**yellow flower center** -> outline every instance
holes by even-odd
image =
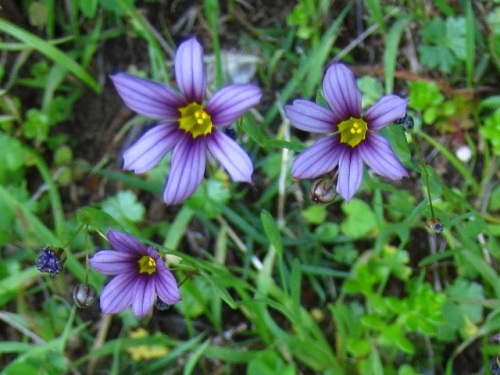
[[[146,255],[141,257],[138,261],[139,267],[139,272],[142,273],[147,273],[150,275],[156,271],[156,265],[155,260],[151,257]]]
[[[179,111],[181,115],[179,122],[180,129],[182,129],[190,133],[195,138],[201,135],[206,135],[211,133],[213,126],[210,115],[206,113],[202,105],[193,102],[184,107],[180,108]]]
[[[356,146],[365,139],[366,135],[368,129],[367,124],[364,120],[357,118],[350,117],[352,118],[341,122],[338,126],[341,138],[339,142],[346,143],[352,147]]]

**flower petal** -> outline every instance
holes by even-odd
[[[183,134],[178,128],[176,124],[167,123],[158,125],[149,130],[130,147],[123,153],[124,164],[123,168],[126,170],[132,170],[136,173],[142,173],[147,171],[157,165],[161,160],[175,145]]]
[[[130,274],[121,274],[114,277],[104,288],[100,297],[100,305],[103,314],[107,314],[118,313],[125,310],[129,306],[132,304],[134,290],[135,278],[138,276],[130,272]]]
[[[314,178],[329,172],[333,170],[337,165],[344,146],[340,144],[338,135],[326,137],[320,139],[300,153],[293,161],[291,173],[293,178],[301,179]]]
[[[112,246],[115,250],[124,252],[132,254],[143,254],[146,250],[147,247],[143,244],[136,238],[130,234],[117,231],[113,230],[108,230],[107,237],[108,241]]]
[[[206,142],[204,137],[199,137],[194,140],[188,132],[179,142],[175,147],[173,152],[171,164],[171,170],[164,193],[164,200],[167,205],[172,205],[181,203],[191,195],[198,187],[204,175],[206,162],[205,155]]]
[[[364,116],[364,119],[367,123],[370,130],[377,130],[382,128],[398,119],[405,117],[408,99],[404,99],[396,95],[386,95],[367,110]]]
[[[110,76],[119,94],[129,108],[140,114],[153,118],[169,119],[173,120],[179,118],[179,113],[178,109],[184,102],[181,96],[169,87],[163,84],[149,80],[144,79],[124,73],[119,73]]]
[[[140,275],[137,279],[133,289],[134,289],[134,292],[132,300],[132,312],[140,318],[144,317],[147,314],[152,310],[155,299],[155,278],[151,276]]]
[[[163,269],[159,267],[158,268],[156,275],[155,285],[157,294],[162,301],[170,305],[177,303],[181,300],[179,288],[177,283],[174,277],[170,271],[166,267]]]
[[[216,126],[226,126],[232,123],[244,113],[259,103],[262,96],[262,90],[253,84],[233,84],[220,89],[208,101],[205,109],[211,116],[212,123]]]
[[[137,255],[126,252],[122,252],[113,250],[102,250],[93,255],[89,260],[89,262],[94,269],[98,272],[107,275],[114,275],[133,272],[137,267],[136,259]]]
[[[357,85],[355,77],[353,73],[346,65],[337,63],[329,67],[325,75],[323,82],[323,90],[324,96],[332,111],[337,122],[349,119],[350,117],[359,118],[361,113],[361,93]]]
[[[211,135],[207,137],[207,145],[210,152],[221,164],[226,170],[231,177],[233,181],[252,182],[253,165],[251,159],[243,149],[233,140],[222,132],[215,129],[214,130]]]
[[[350,201],[361,185],[363,174],[363,161],[357,149],[350,149],[352,148],[344,150],[346,151],[341,155],[339,163],[339,170],[337,186],[337,191],[346,201]]]
[[[324,133],[333,132],[335,128],[333,115],[331,111],[317,104],[307,100],[300,100],[294,100],[292,105],[288,105],[284,106],[286,117],[289,119],[293,126],[301,130],[316,133]]]
[[[201,105],[206,88],[206,75],[205,66],[203,60],[203,49],[199,42],[194,37],[180,44],[175,57],[175,72],[177,83],[187,102],[195,102]]]
[[[367,139],[358,146],[359,151],[366,164],[378,174],[393,180],[397,180],[408,176],[408,173],[395,154],[391,147],[389,142],[383,137],[373,132],[368,132]]]

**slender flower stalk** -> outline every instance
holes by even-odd
[[[175,74],[179,92],[163,84],[122,73],[114,74],[111,78],[118,92],[128,107],[140,114],[160,120],[156,126],[147,132],[124,153],[124,169],[140,173],[145,172],[157,165],[169,151],[173,150],[170,173],[164,192],[164,200],[168,206],[181,203],[196,191],[204,175],[207,149],[223,166],[234,181],[251,182],[253,167],[251,160],[244,150],[222,131],[234,122],[247,111],[258,104],[262,96],[261,89],[251,84],[233,84],[222,88],[205,102],[204,99],[207,83],[206,69],[203,60],[203,49],[196,39],[192,38],[181,44],[175,56]]]
[[[181,300],[177,282],[156,250],[143,244],[131,235],[117,231],[111,230],[107,233],[107,238],[113,249],[98,251],[89,261],[92,267],[102,274],[115,276],[104,288],[100,297],[100,303],[101,309],[104,314],[118,313],[131,306],[134,314],[141,318],[151,311],[155,302],[158,297],[167,304],[172,305]]]
[[[329,108],[325,108],[313,102],[300,99],[285,107],[286,116],[296,128],[315,133],[324,133],[329,134],[320,139],[297,156],[292,165],[292,177],[299,179],[312,179],[333,171],[338,165],[338,179],[336,190],[346,201],[350,201],[361,185],[363,174],[363,160],[375,173],[393,180],[397,180],[409,175],[394,153],[388,141],[376,132],[392,122],[405,116],[408,100],[395,95],[385,95],[362,115],[361,108],[361,94],[352,71],[346,65],[337,63],[328,68],[323,81],[323,93]]]

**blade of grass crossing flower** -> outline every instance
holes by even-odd
[[[466,30],[465,29],[466,47],[466,58],[465,62],[466,72],[466,77],[467,87],[472,88],[473,80],[474,76],[475,58],[475,33],[476,29],[475,24],[475,17],[472,8],[471,2],[465,2]]]
[[[386,93],[392,93],[394,88],[394,78],[396,63],[398,56],[398,49],[402,34],[408,24],[413,18],[409,15],[405,15],[400,18],[393,24],[388,33],[385,41],[385,45],[383,61],[384,63],[385,85]]]
[[[215,57],[216,86],[220,88],[223,84],[221,54],[220,41],[218,29],[219,13],[219,0],[204,0],[204,7],[205,13],[208,23],[210,27],[211,37],[213,46],[213,50]]]
[[[91,75],[80,65],[73,59],[56,47],[42,39],[7,21],[0,18],[0,31],[4,32],[21,41],[26,44],[26,47],[36,50],[51,60],[65,67],[83,82],[96,92],[100,92],[100,87]]]

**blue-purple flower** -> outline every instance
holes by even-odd
[[[204,103],[207,78],[203,57],[203,48],[193,37],[180,45],[175,57],[175,74],[180,93],[166,85],[123,73],[116,74],[111,77],[118,92],[128,107],[140,114],[161,120],[157,126],[148,131],[124,153],[124,169],[142,173],[156,166],[169,151],[173,150],[170,173],[164,192],[164,201],[170,205],[181,203],[196,191],[204,175],[206,162],[206,148],[218,160],[234,181],[251,182],[253,167],[251,160],[244,150],[222,131],[238,119],[242,114],[258,104],[262,95],[261,89],[251,84],[233,84],[222,88]]]
[[[104,288],[100,297],[101,310],[105,314],[119,313],[131,306],[134,314],[139,317],[143,317],[152,310],[154,303],[158,297],[167,304],[172,305],[181,300],[177,282],[156,250],[143,244],[131,235],[117,231],[110,230],[106,236],[113,249],[98,251],[89,261],[95,270],[106,275],[115,275]]]
[[[297,156],[292,165],[292,177],[299,179],[311,179],[333,171],[338,165],[338,179],[336,190],[346,201],[350,200],[361,185],[363,174],[363,160],[375,173],[393,180],[397,180],[409,175],[394,153],[388,141],[376,132],[396,120],[404,117],[408,100],[395,95],[387,95],[383,97],[363,114],[361,112],[361,94],[352,71],[343,64],[337,63],[328,68],[323,81],[323,94],[329,108],[325,108],[315,103],[305,100],[296,100],[290,105],[285,106],[286,116],[296,128],[315,133],[328,133],[326,137],[321,138]]]

